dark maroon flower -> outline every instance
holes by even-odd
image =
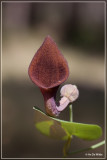
[[[46,112],[51,116],[57,116],[59,113],[56,106],[55,99],[56,93],[59,86],[61,84],[68,78],[69,74],[68,64],[67,63],[65,59],[59,50],[56,44],[52,39],[50,36],[47,36],[44,41],[42,45],[34,56],[29,67],[29,68],[28,72],[31,79],[40,89],[44,97]]]

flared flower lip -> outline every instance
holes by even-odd
[[[66,73],[65,77],[63,79],[59,79],[59,81],[57,81],[49,86],[46,86],[44,83],[44,85],[37,81],[36,78],[31,75],[31,71],[30,68],[33,60],[35,56],[35,55],[33,57],[28,69],[28,74],[33,83],[37,85],[39,87],[45,89],[50,89],[58,86],[67,80],[67,79],[69,75],[69,69],[68,64],[66,60],[58,48],[59,52],[59,54],[62,56],[65,61],[66,66],[65,64]],[[45,38],[45,39],[43,43],[40,47],[35,54],[39,54],[38,53],[38,50],[43,46],[45,41],[47,38],[51,38],[53,40],[49,35]],[[55,41],[54,43],[56,44]]]
[[[29,76],[33,83],[37,85],[39,87],[45,89],[50,89],[58,86],[67,80],[67,79],[69,75],[64,79],[61,81],[59,81],[56,83],[47,87],[43,85],[38,82],[33,78],[30,77],[30,74]],[[28,73],[29,73],[29,72],[28,71]]]

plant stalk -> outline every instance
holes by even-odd
[[[70,104],[69,107],[69,112],[70,118],[70,122],[73,122],[73,113],[72,108],[72,104]]]
[[[76,151],[70,152],[67,154],[70,155],[82,152],[87,151],[98,148],[99,147],[105,144],[105,141],[105,140],[98,143],[87,148],[81,149]]]

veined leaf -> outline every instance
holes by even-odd
[[[86,140],[94,140],[100,138],[100,137],[102,134],[102,130],[100,126],[91,124],[87,124],[72,122],[66,121],[51,117],[47,115],[39,109],[36,107],[32,108],[35,110],[36,114],[36,121],[35,125],[38,130],[42,133],[50,137],[64,140],[68,139],[68,137],[73,135],[79,138]]]

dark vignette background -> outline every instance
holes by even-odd
[[[74,137],[71,144],[71,151],[89,146],[99,142],[104,139],[104,88],[104,2],[96,3],[94,2],[82,3],[16,3],[3,2],[2,7],[2,17],[3,37],[2,63],[3,85],[3,104],[2,108],[3,124],[2,129],[3,135],[2,140],[3,158],[35,158],[50,157],[55,158],[62,157],[62,149],[64,142],[62,141],[51,139],[39,133],[34,126],[35,114],[32,108],[35,105],[39,107],[45,112],[43,98],[38,87],[31,82],[28,76],[28,67],[33,56],[42,43],[45,37],[49,35],[53,37],[62,53],[68,62],[70,70],[70,75],[68,79],[65,83],[70,83],[75,84],[78,86],[80,94],[79,98],[73,105],[74,122],[76,122],[97,124],[101,126],[103,130],[103,134],[101,139],[90,142],[84,141]],[[59,119],[69,120],[68,108],[60,115]],[[91,158],[93,157],[86,157],[84,153],[79,153],[70,158]],[[103,146],[93,151],[96,153],[102,153],[104,157],[104,148]],[[58,91],[57,100],[59,99],[59,93]]]

